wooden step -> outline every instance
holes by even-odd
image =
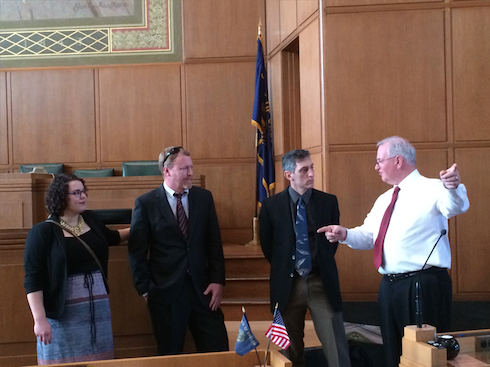
[[[226,278],[226,286],[224,287],[223,296],[224,299],[269,299],[269,277],[256,277],[252,278]]]
[[[226,285],[224,289],[221,307],[225,315],[225,320],[230,321],[237,321],[241,320],[242,314],[242,306],[245,307],[248,319],[256,321],[266,321],[271,320],[272,315],[270,310],[269,291],[269,281],[270,265],[265,258],[260,247],[260,246],[234,245],[223,245],[226,271]]]
[[[269,300],[224,300],[221,305],[221,308],[225,316],[225,321],[240,321],[242,317],[242,307],[244,307],[249,321],[272,321],[272,314],[270,310],[270,305]]]
[[[248,257],[242,258],[240,257],[226,258],[225,269],[227,278],[233,278],[260,277],[269,277],[270,269],[270,265],[266,259],[262,256],[263,257]]]

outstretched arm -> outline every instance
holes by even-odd
[[[339,225],[328,225],[330,226],[325,226],[318,229],[316,233],[325,233],[326,239],[332,243],[337,242],[341,242],[345,240],[347,236],[347,230],[346,228]]]
[[[440,171],[440,177],[444,185],[447,189],[456,189],[459,185],[461,181],[460,180],[460,176],[457,165],[455,162],[451,167],[446,170],[444,170]]]

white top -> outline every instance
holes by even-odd
[[[177,198],[174,195],[175,191],[172,189],[164,182],[164,188],[166,193],[167,199],[173,212],[175,216],[177,216],[176,211],[177,202]],[[181,199],[187,218],[189,218],[189,209],[188,196],[189,190],[188,189],[184,190],[184,194]]]
[[[464,213],[469,209],[469,202],[465,186],[461,184],[455,189],[446,189],[440,179],[428,179],[415,170],[398,185],[400,189],[384,241],[383,262],[379,270],[380,274],[400,273],[421,270],[443,229],[448,230],[448,219],[456,215]],[[393,187],[378,197],[373,207],[361,226],[347,230],[347,238],[342,242],[354,249],[372,249],[379,230],[382,218],[392,198]],[[444,234],[429,259],[425,268],[432,266],[451,268],[451,254],[448,236]]]

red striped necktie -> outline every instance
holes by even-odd
[[[181,194],[174,193],[174,197],[175,196],[177,200],[176,211],[177,220],[180,228],[185,238],[187,239],[188,235],[188,225],[189,227],[188,219],[185,212],[182,202],[182,196],[186,193],[179,193]]]
[[[378,236],[374,244],[374,254],[373,252],[374,260],[374,264],[377,270],[381,266],[382,262],[383,247],[386,234],[391,217],[400,189],[397,185],[394,189],[391,202],[387,208],[382,219]]]

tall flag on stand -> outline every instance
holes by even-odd
[[[273,322],[272,323],[265,335],[274,343],[284,350],[288,348],[290,344],[290,339],[280,312],[278,308],[276,307],[274,314]]]
[[[252,125],[257,128],[256,140],[257,156],[257,176],[256,174],[257,198],[259,208],[262,201],[270,195],[275,186],[274,159],[273,145],[272,126],[268,96],[267,75],[264,58],[261,35],[259,25],[259,34],[257,40],[256,75],[255,80],[255,96],[252,120]]]
[[[235,352],[240,355],[243,356],[249,352],[257,347],[259,343],[253,334],[250,328],[245,312],[243,313],[240,326],[235,346]]]

